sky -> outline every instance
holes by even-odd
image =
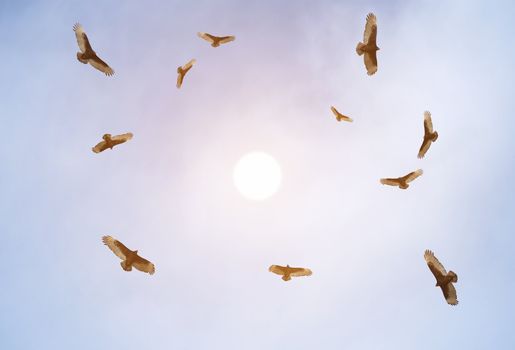
[[[514,73],[515,51],[513,44],[515,5],[509,1],[308,1],[304,0],[216,1],[0,1],[0,118],[2,134],[0,185],[0,349],[250,349],[515,349],[515,281],[515,209]],[[238,193],[231,178],[235,163],[252,150],[266,152],[275,158],[283,170],[281,189],[265,201],[250,201]],[[423,258],[424,249],[432,249],[443,264],[458,274],[458,307],[447,306]],[[101,242],[102,235],[112,235],[156,264],[155,275],[122,271],[117,258]],[[369,77],[354,47],[362,39],[366,13],[375,12],[378,22],[378,73]],[[116,70],[111,78],[76,60],[77,44],[71,27],[80,21],[97,53]],[[423,111],[430,110],[439,138],[422,161],[416,157],[423,135]],[[134,132],[133,140],[101,155],[90,151],[104,133],[116,134]],[[314,275],[285,283],[267,269],[272,264],[309,267]],[[378,178],[400,176],[420,167],[425,173],[406,191],[381,185]],[[215,49],[195,35],[199,31],[237,36],[235,41]],[[197,61],[179,90],[175,87],[176,68],[194,57]],[[337,123],[329,110],[331,104],[354,119],[354,123]]]

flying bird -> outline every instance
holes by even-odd
[[[458,277],[456,273],[452,271],[446,272],[444,267],[434,255],[433,251],[426,250],[424,254],[424,258],[429,268],[436,279],[436,287],[440,287],[446,300],[448,304],[453,305],[457,305],[458,303],[456,290],[453,284],[458,281]]]
[[[235,36],[224,36],[220,37],[212,35],[208,33],[202,32],[198,32],[197,35],[201,38],[209,42],[209,44],[210,42],[212,47],[217,47],[221,45],[235,40]]]
[[[340,113],[335,107],[331,106],[331,110],[335,116],[338,122],[342,121],[352,122],[353,120],[353,119]]]
[[[102,239],[103,243],[118,257],[123,260],[120,264],[124,271],[131,271],[133,266],[140,271],[148,273],[151,275],[155,273],[155,266],[149,261],[139,256],[137,250],[132,251],[119,241],[110,236],[103,236]]]
[[[360,56],[364,54],[364,61],[367,71],[367,75],[373,75],[378,70],[376,53],[380,48],[376,46],[377,30],[377,21],[376,17],[373,13],[369,13],[366,18],[366,23],[365,27],[363,43],[359,42],[356,48],[356,52]]]
[[[126,142],[131,139],[132,139],[133,135],[132,133],[125,133],[127,134],[123,134],[112,137],[111,134],[104,134],[103,137],[103,141],[102,141],[92,148],[93,153],[98,153],[102,152],[107,149],[111,149],[115,146]]]
[[[196,62],[195,58],[189,61],[189,62],[182,66],[179,66],[177,69],[178,76],[177,77],[177,85],[176,83],[177,88],[180,88],[182,86],[183,80],[186,74],[192,67]]]
[[[407,184],[411,182],[423,174],[423,170],[422,169],[418,169],[418,170],[411,172],[408,174],[402,177],[396,178],[384,178],[380,179],[380,182],[384,185],[397,186],[401,189],[406,189],[410,186]]]
[[[98,70],[104,73],[108,76],[112,76],[114,74],[114,70],[105,62],[97,56],[96,52],[92,48],[88,38],[81,24],[77,23],[73,26],[80,52],[77,52],[77,59],[81,62],[85,64],[89,63],[92,66]]]
[[[424,111],[424,136],[423,141],[418,154],[418,158],[423,158],[430,147],[432,143],[436,141],[438,137],[438,132],[434,131],[431,117],[431,113],[428,111]]]
[[[288,265],[286,267],[278,265],[272,265],[269,267],[269,271],[282,276],[283,281],[287,281],[291,280],[291,277],[309,276],[312,275],[312,271],[309,269],[305,268],[291,267]]]

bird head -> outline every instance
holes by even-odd
[[[438,138],[438,132],[435,131],[433,134],[433,141],[432,139],[433,142],[437,140]]]
[[[138,252],[138,250],[133,251],[134,254],[137,254]]]
[[[111,134],[104,134],[103,137],[103,139],[107,141],[107,140],[111,139]]]
[[[291,267],[287,264],[286,267],[289,268]]]

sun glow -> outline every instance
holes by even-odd
[[[233,175],[234,183],[239,192],[245,197],[252,200],[263,200],[275,194],[279,188],[281,181],[281,170],[277,161],[271,156],[262,152],[252,152],[242,157],[237,163],[234,169]]]

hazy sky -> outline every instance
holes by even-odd
[[[514,61],[515,5],[510,1],[310,1],[300,0],[218,1],[0,1],[0,117],[2,134],[0,184],[0,349],[184,349],[188,350],[487,349],[515,349],[515,231]],[[263,202],[248,201],[237,192],[232,181],[232,170],[240,156],[259,149],[275,157],[283,169],[283,185],[275,196]],[[108,233],[157,264],[155,276],[121,270],[118,260],[100,241]],[[424,249],[432,249],[447,268],[458,272],[458,307],[447,305],[423,259]],[[367,12],[374,12],[378,19],[379,71],[370,78],[354,49],[362,37]],[[80,20],[95,50],[117,72],[110,78],[76,60],[77,45],[71,26]],[[415,156],[423,136],[423,110],[430,110],[439,138],[422,161]],[[114,150],[95,155],[91,149],[105,132],[116,133],[134,132],[134,140]],[[313,275],[286,283],[266,270],[271,263],[311,267]],[[379,177],[403,175],[420,167],[425,173],[406,191],[380,185]],[[236,41],[215,49],[195,35],[198,31],[236,35]],[[176,68],[194,57],[197,61],[179,90],[175,88]],[[337,123],[328,108],[333,105],[354,119],[354,123]]]

